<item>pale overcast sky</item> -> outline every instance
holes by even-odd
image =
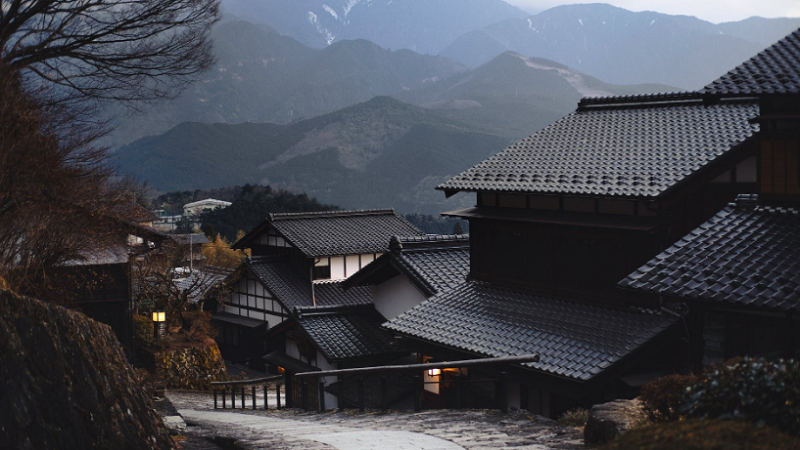
[[[715,23],[741,20],[752,16],[771,17],[800,17],[800,0],[609,0],[605,1],[577,0],[572,1],[564,0],[504,0],[509,3],[528,10],[543,10],[563,4],[586,3],[607,3],[633,11],[654,11],[674,15],[690,15]]]

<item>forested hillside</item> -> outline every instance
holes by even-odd
[[[260,124],[210,125],[195,123],[181,124],[163,135],[142,139],[120,149],[115,156],[122,171],[133,174],[162,191],[220,187],[246,183],[261,184],[303,192],[324,202],[347,208],[393,207],[405,212],[438,212],[444,207],[457,205],[433,189],[435,185],[507,146],[510,140],[474,123],[452,119],[432,111],[385,97],[379,98],[326,115],[287,125]]]

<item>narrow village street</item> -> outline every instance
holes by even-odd
[[[561,426],[553,420],[519,411],[503,414],[498,411],[476,410],[430,410],[417,413],[392,411],[387,413],[353,410],[321,413],[286,410],[281,411],[214,409],[211,394],[170,391],[167,397],[188,426],[185,431],[192,443],[183,447],[193,449],[214,448],[201,444],[203,440],[214,438],[229,442],[235,440],[240,448],[248,450],[301,450],[353,450],[370,449],[393,450],[459,450],[518,449],[523,450],[584,449],[582,432],[574,428]]]

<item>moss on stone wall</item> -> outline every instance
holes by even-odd
[[[16,297],[5,291],[0,291],[0,412],[0,448],[25,449],[173,449],[174,445],[165,430],[148,396],[136,382],[133,368],[129,364],[116,337],[109,327],[94,321],[79,313],[31,299]]]

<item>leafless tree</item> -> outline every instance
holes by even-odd
[[[176,97],[186,83],[211,66],[213,60],[209,29],[219,17],[219,0],[0,0],[0,47],[2,59],[9,69],[22,75],[26,83],[49,101],[60,104],[90,100],[108,100],[137,101]]]
[[[230,290],[224,279],[233,271],[213,266],[208,266],[198,263],[191,272],[184,271],[188,258],[199,253],[190,249],[190,244],[168,241],[158,249],[141,256],[134,262],[132,273],[137,308],[140,313],[158,309],[166,311],[168,326],[182,326],[185,333],[198,332],[190,328],[209,321],[207,316],[204,321],[196,314],[202,312],[204,300],[209,296],[225,297]],[[209,324],[202,324],[202,334],[208,335]]]
[[[67,261],[78,260],[124,240],[139,211],[129,185],[112,183],[105,150],[94,143],[108,131],[96,108],[104,100],[137,102],[177,96],[182,86],[211,65],[213,60],[208,32],[219,15],[219,0],[0,0],[0,286],[45,299],[58,298],[61,291],[54,284],[54,272]]]
[[[84,259],[95,251],[123,242],[129,232],[128,227],[141,210],[126,191],[109,182],[110,170],[105,164],[105,151],[87,145],[94,137],[89,129],[65,137],[55,134],[53,123],[67,123],[69,117],[53,117],[54,109],[46,113],[34,98],[24,92],[18,76],[0,63],[0,182],[0,286],[44,299],[61,298],[54,284],[54,271],[69,261]]]

